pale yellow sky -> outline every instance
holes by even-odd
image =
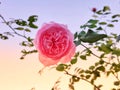
[[[14,44],[14,47],[10,47],[7,45],[11,45],[9,46],[13,45],[6,41],[2,43],[1,44],[0,50],[4,50],[2,49],[5,48],[5,43],[6,45],[6,49],[4,51],[0,52],[0,87],[1,90],[29,90],[34,87],[35,89],[36,90],[50,90],[51,88],[54,84],[56,80],[60,77],[61,77],[61,82],[60,87],[61,85],[61,90],[69,90],[68,87],[68,82],[69,78],[62,73],[57,72],[55,69],[49,70],[50,69],[45,69],[42,74],[41,76],[38,72],[43,67],[38,60],[38,58],[37,54],[30,55],[26,57],[26,59],[22,61],[18,59],[20,55],[20,52],[19,52],[21,48],[16,44]],[[76,88],[75,90],[93,90],[93,88],[90,84],[85,82],[86,81],[80,81],[80,82],[75,84]],[[103,84],[106,86],[101,90],[110,90],[110,86],[112,86],[113,77],[112,79],[112,77],[108,79],[106,77],[102,77],[104,78],[98,80],[98,82]],[[96,58],[92,58],[91,56],[91,61],[81,61],[77,64],[82,68],[86,68],[89,65],[93,63]]]

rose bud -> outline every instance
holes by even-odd
[[[98,10],[96,8],[92,8],[92,12],[96,12]]]

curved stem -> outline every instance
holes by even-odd
[[[4,17],[0,14],[0,17],[9,28],[17,35],[26,39],[28,38],[24,35],[22,35],[15,31],[15,29],[6,21]]]
[[[91,52],[91,54],[100,59],[101,59],[99,56],[94,53],[87,47],[81,43],[81,45],[87,49]],[[107,65],[108,64],[113,65],[111,63],[104,61]]]
[[[117,56],[117,60],[119,64],[120,63],[119,56]]]
[[[120,80],[118,76],[118,73],[112,73],[119,82]]]
[[[106,32],[107,25],[103,30],[107,36],[107,30]]]
[[[89,83],[94,86],[97,90],[100,90],[100,88],[93,83],[92,83],[88,80],[84,78],[81,78],[77,76],[76,77]],[[70,76],[76,76],[71,74],[67,71],[65,71],[65,75],[66,74]]]

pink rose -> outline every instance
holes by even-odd
[[[53,22],[49,22],[51,23],[45,23],[42,27],[37,33],[36,37],[34,41],[34,45],[35,45],[38,51],[39,55],[39,59],[42,64],[44,64],[44,66],[48,66],[56,64],[59,62],[64,63],[66,63],[70,61],[72,56],[75,54],[75,46],[74,41],[73,43],[74,38],[73,34],[69,31],[66,25],[61,24]]]

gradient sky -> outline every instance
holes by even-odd
[[[95,7],[99,9],[106,5],[110,6],[113,13],[119,13],[120,11],[120,0],[1,0],[2,4],[0,6],[0,14],[2,14],[8,21],[11,18],[20,19],[18,18],[26,19],[31,15],[38,15],[39,19],[37,23],[38,27],[40,28],[43,23],[53,21],[60,23],[66,24],[71,31],[71,32],[80,31],[79,26],[85,23],[91,16],[92,15],[91,8]],[[12,37],[8,40],[6,41],[0,40],[0,90],[29,90],[33,87],[37,88],[34,90],[50,90],[50,87],[54,85],[55,80],[62,74],[52,70],[48,71],[47,69],[41,77],[38,73],[38,72],[42,67],[38,60],[37,54],[30,55],[26,57],[24,61],[18,60],[21,55],[20,50],[23,49],[20,45],[19,47],[19,42],[23,40],[22,38],[15,36],[17,37],[12,38]],[[92,87],[88,84],[82,82],[77,85],[76,90],[84,89],[85,90],[92,90]],[[10,29],[6,26],[1,23],[0,24],[0,33],[6,31],[10,31]],[[107,83],[108,84],[113,78],[109,78],[111,79],[105,79],[106,82],[104,82],[104,78],[103,80],[98,82]],[[107,84],[106,86],[104,90],[109,90],[109,87],[113,84],[109,83],[109,86]],[[35,35],[37,30],[33,30],[34,31],[30,34],[33,38]],[[119,31],[117,28],[112,32],[116,32],[119,33]],[[84,63],[80,65],[84,65],[81,67],[85,67],[87,63]],[[62,90],[67,90],[63,84]]]

